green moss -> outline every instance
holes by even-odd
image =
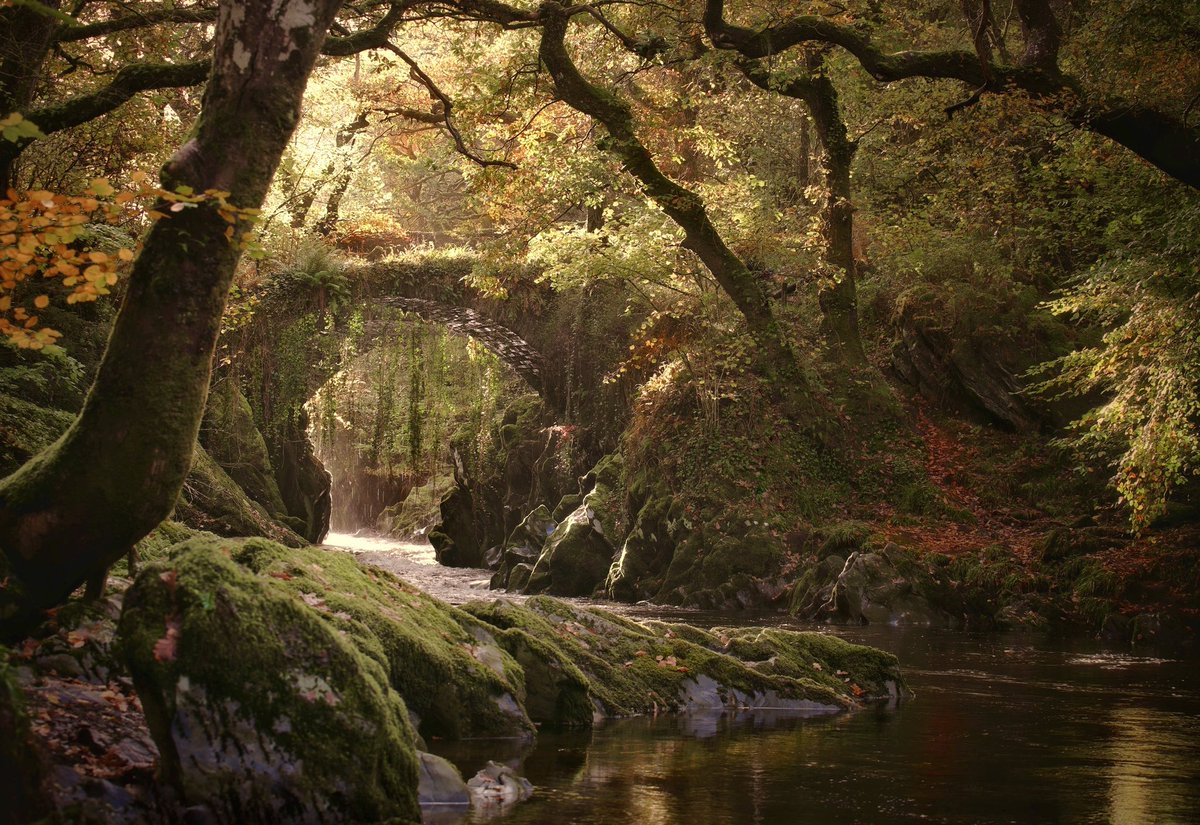
[[[237,544],[200,537],[176,547],[169,558],[149,565],[127,593],[119,630],[121,650],[132,674],[152,733],[160,749],[162,775],[190,801],[206,803],[219,814],[241,819],[315,818],[317,811],[357,820],[418,819],[414,738],[402,700],[390,687],[384,670],[279,580],[254,574],[228,557]],[[259,778],[253,786],[246,784],[247,773]]]
[[[249,540],[234,551],[234,559],[258,573],[271,577],[316,608],[320,615],[359,646],[363,652],[386,666],[391,684],[419,718],[422,735],[454,738],[527,735],[533,727],[519,705],[523,697],[518,667],[477,620],[434,599],[384,571],[360,565],[350,554],[311,548],[291,550],[265,540]]]
[[[593,703],[604,715],[619,716],[682,708],[707,677],[724,703],[753,702],[755,697],[773,696],[780,701],[809,701],[840,708],[854,705],[856,696],[885,696],[900,683],[895,657],[819,635],[774,631],[772,636],[756,629],[709,632],[694,627],[656,622],[639,623],[602,610],[581,608],[556,599],[538,596],[520,605],[504,600],[465,604],[466,611],[502,630],[501,640],[519,638],[532,655],[554,662],[553,669],[573,686],[584,680]],[[849,677],[836,677],[837,670],[849,671]],[[855,689],[844,678],[858,679]],[[584,706],[575,700],[581,716]]]
[[[299,546],[305,543],[304,539],[274,519],[262,505],[251,500],[246,493],[203,447],[197,444],[189,476],[185,481],[183,491],[174,516],[192,528],[226,536],[265,536],[292,546]]]
[[[222,467],[251,500],[262,506],[270,516],[281,520],[287,513],[269,457],[265,441],[255,423],[249,403],[233,380],[227,378],[215,382],[209,394],[201,429],[201,441],[216,463]]]
[[[63,410],[46,407],[4,394],[0,394],[0,478],[11,473],[32,456],[50,444],[63,433],[75,418],[75,414]]]

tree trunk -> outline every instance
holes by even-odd
[[[806,104],[825,154],[826,199],[822,227],[826,259],[836,272],[834,279],[820,289],[819,298],[825,331],[831,345],[849,363],[860,366],[867,364],[860,333],[857,308],[856,265],[853,253],[853,206],[850,172],[857,145],[849,137],[840,113],[836,89],[823,71],[820,57],[809,62],[810,75],[791,78],[783,83],[774,82],[768,70],[758,61],[739,59],[736,64],[749,80],[765,90],[800,99]]]
[[[49,52],[58,23],[49,13],[26,6],[15,5],[0,9],[0,118],[14,111],[24,112],[34,98],[45,60]],[[13,163],[15,155],[0,154],[0,193],[6,192],[13,184]],[[44,0],[44,5],[54,10],[60,5],[59,0]]]
[[[767,294],[743,262],[729,249],[712,223],[700,196],[666,177],[635,133],[630,107],[613,93],[595,86],[580,73],[566,50],[565,38],[570,12],[565,8],[547,3],[542,6],[543,26],[539,55],[553,78],[558,96],[572,107],[603,124],[609,135],[600,144],[623,160],[625,168],[639,180],[644,190],[685,233],[683,246],[697,255],[741,313],[758,348],[760,369],[778,399],[792,415],[799,416],[811,409],[811,392],[793,352],[771,310]]]
[[[78,419],[57,442],[0,483],[0,545],[11,572],[0,598],[16,595],[24,608],[46,608],[61,602],[88,577],[108,567],[172,511],[188,469],[205,404],[215,343],[239,251],[225,236],[228,225],[215,208],[205,205],[167,213],[151,230],[133,269],[129,287],[94,383]],[[222,0],[217,24],[212,72],[193,137],[177,151],[163,171],[164,187],[229,191],[229,202],[242,209],[259,208],[299,116],[304,87],[340,0]]]

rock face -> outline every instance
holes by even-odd
[[[201,445],[197,444],[191,469],[175,511],[175,517],[193,528],[227,536],[263,536],[297,548],[305,543],[304,539],[283,523],[292,521],[286,516],[272,517],[262,505],[250,499],[238,485]]]
[[[544,506],[532,512],[505,542],[498,571],[492,582],[492,587],[531,593],[546,593],[562,596],[587,596],[599,589],[608,575],[616,550],[625,535],[622,465],[619,455],[606,456],[581,479],[578,505],[557,522]]]
[[[549,426],[549,414],[536,395],[517,398],[497,419],[490,441],[491,447],[482,455],[477,455],[473,445],[456,438],[452,445],[455,462],[455,487],[442,499],[441,522],[429,535],[440,563],[445,565],[483,567],[489,549],[503,544],[526,515],[541,505],[557,502],[573,481],[575,471],[569,457],[560,452],[567,440],[563,428]]]
[[[542,551],[549,536],[553,534],[558,524],[545,505],[540,505],[518,525],[501,546],[493,549],[485,559],[489,567],[496,570],[491,582],[491,589],[521,590],[528,581],[529,575]]]
[[[273,448],[272,458],[281,495],[289,516],[297,521],[291,526],[309,542],[318,543],[328,533],[331,515],[331,477],[315,454],[307,435],[308,415],[302,411],[289,430]]]
[[[561,596],[590,596],[604,580],[610,568],[615,551],[605,536],[602,524],[595,510],[584,504],[567,517],[546,540],[543,549],[532,569],[522,593],[548,593]]]
[[[215,380],[209,394],[200,433],[201,443],[213,459],[247,495],[251,500],[261,505],[271,518],[280,518],[288,515],[270,460],[265,440],[255,424],[249,402],[233,380],[226,378]]]
[[[180,546],[170,559],[148,567],[128,592],[120,625],[123,650],[161,755],[160,774],[190,803],[204,807],[210,820],[223,823],[330,822],[417,820],[417,765],[413,734],[403,702],[389,684],[385,670],[277,580],[256,575],[227,558],[220,543],[196,540]]]

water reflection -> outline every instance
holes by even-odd
[[[707,825],[930,822],[939,823],[1200,823],[1200,693],[1194,683],[1197,661],[1114,659],[1096,651],[1024,637],[941,634],[927,630],[857,629],[844,635],[897,652],[918,697],[897,707],[878,706],[850,715],[807,717],[791,713],[708,714],[615,721],[587,733],[543,734],[533,749],[494,742],[438,743],[438,750],[471,774],[489,759],[504,758],[536,784],[535,798],[490,820],[507,824],[536,823]],[[460,823],[486,821],[477,814],[466,814]]]

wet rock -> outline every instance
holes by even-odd
[[[418,752],[419,763],[418,800],[422,808],[437,806],[465,807],[470,805],[471,793],[468,786],[455,766],[444,758],[425,752]]]
[[[508,766],[490,760],[487,765],[467,782],[471,796],[481,808],[504,806],[527,800],[533,793],[533,786],[527,779],[518,775]]]
[[[179,547],[170,559],[146,567],[127,594],[120,625],[123,651],[161,756],[159,773],[188,803],[205,805],[217,823],[338,822],[417,819],[417,760],[405,705],[389,683],[385,669],[277,578],[257,575],[228,558],[219,543],[196,540]]]

